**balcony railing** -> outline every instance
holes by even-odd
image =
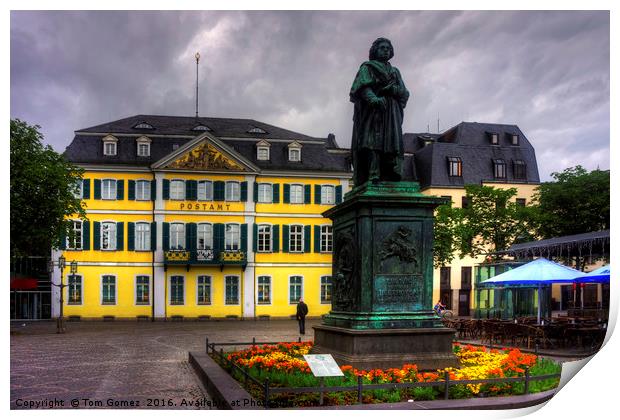
[[[166,264],[175,265],[245,265],[247,262],[247,257],[245,251],[235,250],[227,250],[206,249],[202,250],[172,250],[164,252],[164,260]]]

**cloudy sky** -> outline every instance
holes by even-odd
[[[580,164],[588,169],[609,169],[610,139],[610,29],[608,12],[451,12],[447,11],[401,12],[60,12],[15,11],[11,13],[10,45],[11,117],[41,125],[46,141],[60,152],[71,142],[75,130],[137,114],[195,115],[195,53],[200,51],[200,116],[251,118],[317,137],[333,133],[341,146],[350,146],[352,105],[347,98],[351,83],[373,40],[381,35],[391,39],[396,51],[391,63],[399,68],[412,95],[405,112],[405,132],[433,132],[442,131],[462,121],[517,124],[536,148],[541,180],[549,180],[549,173]]]

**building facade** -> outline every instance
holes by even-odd
[[[351,166],[348,149],[339,148],[332,134],[325,138],[315,138],[252,120],[139,115],[76,131],[74,139],[65,152],[67,159],[85,169],[83,182],[76,189],[86,206],[87,220],[72,219],[73,228],[62,249],[53,251],[54,260],[61,252],[68,262],[76,261],[79,267],[74,275],[64,269],[64,316],[86,319],[185,318],[222,318],[291,317],[300,297],[308,304],[310,316],[321,316],[331,309],[331,252],[333,244],[331,221],[322,217],[323,212],[341,201],[350,188]],[[466,205],[463,186],[470,183],[518,188],[518,198],[528,201],[539,180],[533,148],[518,127],[493,124],[462,123],[440,135],[405,134],[404,179],[419,181],[424,193],[450,197],[454,205]],[[464,259],[436,271],[434,297],[444,296],[450,306],[467,315],[473,305],[473,267],[479,260]],[[59,314],[59,290],[54,287],[52,299],[52,317]],[[52,276],[58,284],[60,273],[57,266]]]

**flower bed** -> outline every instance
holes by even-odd
[[[364,384],[400,383],[415,382],[435,382],[442,381],[447,371],[451,380],[463,380],[523,377],[527,367],[531,377],[561,372],[561,366],[555,362],[532,355],[523,353],[518,349],[488,350],[484,347],[455,344],[454,351],[459,360],[460,366],[432,372],[419,372],[416,365],[407,364],[399,368],[364,370],[358,370],[350,366],[340,366],[345,377],[325,378],[325,386],[357,386],[359,376]],[[251,375],[261,381],[269,379],[271,387],[310,387],[319,386],[319,379],[313,376],[308,365],[302,357],[310,351],[312,342],[302,342],[257,346],[245,350],[227,353],[226,358],[246,370]],[[410,400],[432,400],[443,396],[443,386],[428,386],[424,387],[363,391],[363,403],[397,402]],[[449,394],[451,398],[469,398],[485,396],[504,396],[524,394],[524,382],[499,382],[501,383],[456,385],[450,387]],[[290,407],[318,405],[319,397],[318,393],[311,394],[274,394],[270,400],[270,406]],[[325,394],[325,403],[330,405],[345,404],[355,404],[357,400],[357,392],[333,392]],[[530,382],[529,392],[540,392],[557,387],[559,378]],[[249,382],[246,388],[256,399],[262,400],[263,389]],[[238,380],[243,377],[236,369],[234,375]]]

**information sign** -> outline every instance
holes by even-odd
[[[343,372],[342,372],[334,359],[331,354],[308,354],[303,356],[307,362],[312,372],[315,377],[323,377],[344,376]]]

